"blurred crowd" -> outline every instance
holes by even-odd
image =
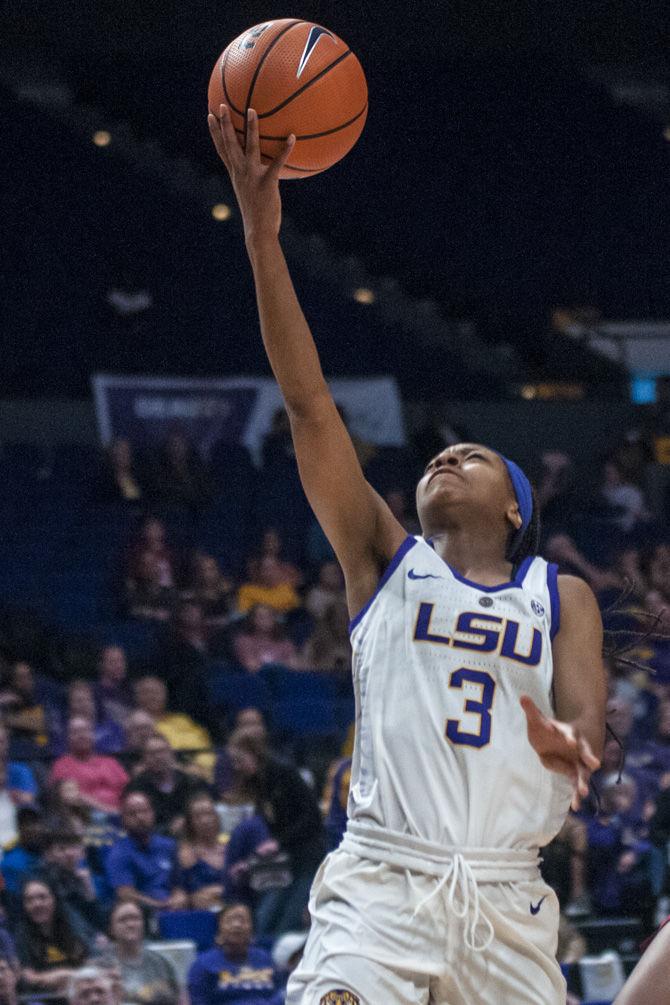
[[[352,741],[348,615],[341,570],[316,526],[305,526],[300,547],[282,523],[258,525],[243,560],[228,566],[215,549],[179,537],[179,514],[210,505],[216,479],[182,433],[174,433],[151,461],[138,461],[128,440],[113,443],[92,480],[94,498],[126,512],[124,539],[116,554],[112,602],[119,624],[144,626],[151,644],[130,654],[122,640],[101,644],[88,658],[41,665],[30,639],[0,634],[0,816],[2,924],[0,928],[0,999],[101,1001],[157,1003],[282,1003],[285,982],[305,943],[309,886],[325,853],[338,845],[345,827]],[[588,478],[564,452],[546,451],[533,474],[543,518],[543,554],[563,571],[583,576],[597,593],[606,625],[610,686],[607,739],[602,767],[594,776],[590,798],[543,853],[545,876],[559,894],[563,915],[559,955],[568,964],[585,952],[578,926],[583,919],[635,915],[647,932],[670,911],[670,615],[670,524],[661,409],[650,431],[630,433]],[[464,438],[462,431],[441,430],[419,436],[411,451],[381,462],[365,444],[355,444],[366,470],[384,472],[379,489],[409,533],[419,533],[410,487],[421,461],[443,443]],[[327,715],[328,695],[345,695],[349,714],[331,731],[283,727],[274,705],[252,699],[278,680],[289,705],[302,690],[318,689],[309,715]],[[279,415],[264,448],[265,465],[295,464],[285,423]],[[201,951],[186,967],[160,945],[176,938],[189,938]],[[249,694],[251,701],[227,704],[231,681]],[[225,698],[214,700],[213,681]]]

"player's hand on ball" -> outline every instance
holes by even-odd
[[[246,149],[241,148],[227,106],[221,104],[219,120],[212,114],[208,114],[208,126],[215,146],[230,175],[242,216],[247,244],[259,237],[278,235],[281,223],[281,201],[279,193],[279,175],[293,148],[295,135],[289,135],[279,155],[267,166],[262,163],[260,152],[258,118],[255,110],[249,109],[247,116]]]
[[[572,809],[578,809],[582,799],[588,795],[588,783],[591,774],[600,767],[600,762],[593,752],[588,740],[571,724],[545,716],[528,696],[523,696],[520,700],[527,719],[528,739],[547,769],[566,775],[573,784]]]

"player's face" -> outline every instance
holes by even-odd
[[[468,515],[489,515],[492,527],[499,527],[503,537],[511,527],[519,525],[518,507],[504,462],[495,452],[479,444],[469,443],[448,447],[430,460],[418,485],[416,495],[417,511],[424,533],[428,535],[437,533],[449,527],[456,513],[466,520]]]

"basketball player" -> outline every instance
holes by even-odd
[[[596,600],[583,580],[561,575],[536,554],[539,520],[528,481],[517,465],[479,444],[456,444],[430,460],[416,490],[423,537],[409,537],[365,479],[322,372],[314,342],[298,302],[278,239],[282,212],[277,177],[295,142],[290,136],[276,160],[266,167],[260,159],[257,115],[248,111],[246,153],[239,145],[225,106],[208,119],[213,141],[231,176],[243,219],[246,245],[253,270],[264,345],[287,408],[305,493],[344,570],[350,614],[357,712],[347,831],[340,848],[325,859],[314,881],[310,901],[312,925],[303,960],[289,981],[287,1003],[298,1005],[564,1005],[567,990],[555,957],[559,909],[557,899],[538,873],[538,850],[559,831],[571,803],[586,795],[589,774],[598,767],[605,729],[606,680],[601,656],[602,626]]]

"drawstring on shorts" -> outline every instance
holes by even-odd
[[[450,880],[446,901],[450,911],[458,920],[464,920],[471,914],[468,924],[464,926],[463,938],[467,947],[475,952],[485,951],[490,945],[494,937],[494,927],[481,909],[478,885],[470,865],[460,853],[455,853],[446,871],[439,880],[434,890],[421,900],[412,914],[412,920],[443,890]],[[476,932],[480,921],[487,927],[488,931],[483,942],[477,945]],[[456,895],[457,890],[461,893],[462,907],[457,908]]]

